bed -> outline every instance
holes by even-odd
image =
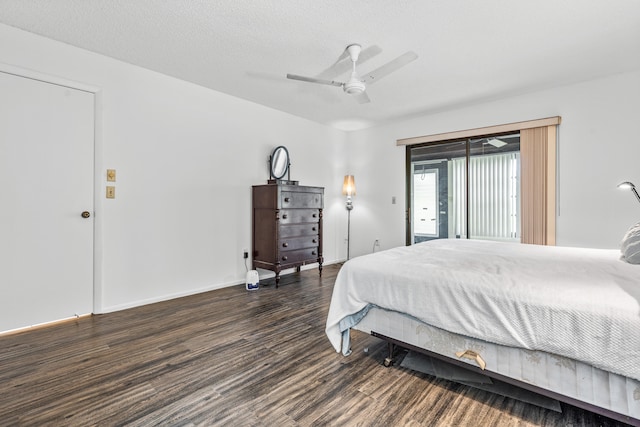
[[[382,338],[391,343],[414,349],[482,372],[487,375],[627,423],[640,425],[640,266],[622,261],[619,250],[555,247],[474,240],[443,239],[393,249],[355,258],[344,264],[336,279],[326,325],[326,333],[334,348],[348,357],[350,350],[350,329],[354,328]]]

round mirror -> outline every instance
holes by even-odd
[[[283,146],[277,146],[273,151],[270,158],[270,169],[271,177],[275,179],[281,179],[285,176],[288,171],[290,162],[288,150]]]

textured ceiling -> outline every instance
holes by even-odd
[[[414,115],[428,113],[617,73],[640,69],[640,0],[424,0],[418,1],[346,0],[251,1],[235,0],[0,0],[0,22],[296,115],[348,131]],[[284,77],[289,73],[346,81],[350,72],[343,54],[346,46],[358,42],[365,49],[357,70],[365,73],[412,49],[420,58],[366,89],[372,103],[359,104],[339,88],[289,80]]]

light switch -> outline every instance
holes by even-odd
[[[116,170],[114,169],[107,169],[107,181],[111,182],[115,182],[116,180]]]
[[[115,198],[115,186],[107,186],[106,189],[106,198],[113,199]]]

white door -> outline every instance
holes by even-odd
[[[93,222],[94,130],[94,94],[54,84],[0,72],[0,332],[90,313],[93,308]],[[89,218],[83,218],[82,211],[90,213]]]

